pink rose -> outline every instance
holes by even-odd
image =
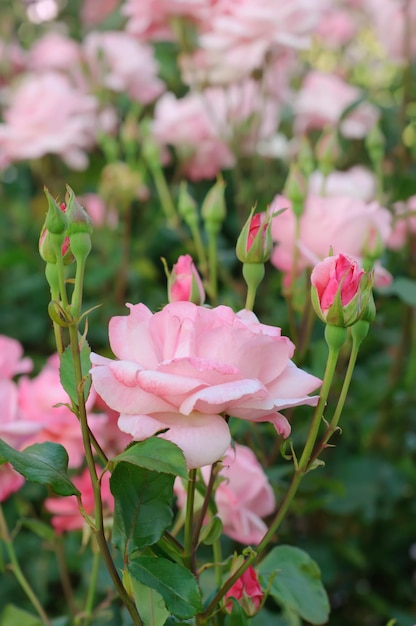
[[[158,67],[152,48],[146,44],[141,43],[128,34],[120,31],[107,31],[105,32],[92,32],[85,38],[84,49],[87,62],[92,78],[95,83],[115,92],[127,93],[132,100],[147,104],[155,100],[164,90],[164,83],[157,77]]]
[[[279,433],[287,437],[290,431],[288,421],[279,413],[281,409],[302,404],[316,405],[317,398],[307,396],[321,383],[318,379],[297,368],[291,360],[295,347],[288,338],[282,337],[280,329],[259,323],[255,315],[247,311],[236,314],[226,305],[210,309],[187,302],[173,302],[154,314],[143,304],[129,305],[130,316],[111,318],[109,329],[110,344],[117,361],[91,354],[93,383],[96,390],[110,407],[120,413],[119,428],[137,440],[143,440],[162,431],[159,436],[174,442],[184,451],[189,469],[210,464],[222,457],[230,443],[230,431],[222,414],[257,422],[269,421],[274,424]]]
[[[59,371],[59,360],[58,355],[53,355],[35,378],[21,377],[18,384],[19,396],[19,409],[21,418],[30,423],[38,429],[26,445],[48,441],[62,444],[69,453],[69,467],[79,467],[85,458],[79,421],[69,408],[65,405],[69,403],[69,399],[60,382]],[[98,437],[105,426],[105,415],[93,415],[89,413],[88,417],[90,427]],[[88,397],[87,408],[89,411],[95,401],[94,392]]]
[[[354,259],[348,258],[341,254],[340,255],[328,257],[318,264],[313,270],[311,276],[311,282],[317,291],[321,308],[324,313],[332,306],[338,291],[340,292],[341,302],[343,306],[347,305],[357,293],[362,277],[365,273]]]
[[[367,202],[375,198],[377,183],[375,174],[362,166],[357,165],[346,171],[333,171],[325,178],[320,171],[313,172],[309,179],[309,192],[314,195],[333,196],[346,196],[352,198],[356,198]]]
[[[122,13],[128,18],[127,26],[127,30],[138,37],[142,40],[170,40],[175,38],[171,26],[172,18],[185,18],[195,22],[206,20],[209,16],[213,6],[217,0],[126,0],[122,9]]]
[[[202,305],[205,300],[205,291],[200,277],[191,256],[187,254],[179,257],[177,263],[173,266],[168,283],[168,302],[187,301]]]
[[[225,598],[235,598],[241,604],[247,615],[252,616],[256,614],[262,602],[264,595],[258,580],[257,574],[254,568],[250,565],[229,590],[225,593]],[[232,603],[229,601],[226,606],[227,609],[230,613],[232,609]]]
[[[271,486],[262,467],[253,453],[248,447],[239,444],[235,444],[227,449],[219,474],[221,481],[215,491],[215,501],[218,515],[222,522],[224,534],[243,544],[258,545],[267,531],[267,527],[262,518],[273,513],[275,506],[275,497]],[[175,493],[178,499],[177,504],[182,510],[186,505],[186,492],[179,477],[175,482]],[[202,477],[207,485],[210,477],[211,466],[206,466],[201,468]]]
[[[272,219],[272,236],[276,245],[271,257],[272,265],[284,272],[286,283],[290,282],[293,269],[294,253],[295,245],[299,251],[297,267],[298,273],[309,267],[313,267],[329,254],[331,247],[334,254],[342,253],[359,259],[369,252],[380,252],[387,241],[391,230],[391,216],[389,211],[375,202],[368,203],[352,197],[341,196],[325,197],[309,194],[306,200],[300,220],[299,240],[295,240],[295,229],[296,219],[289,201],[282,196],[276,196],[270,207],[270,213],[285,207],[290,208]]]
[[[27,357],[23,357],[23,348],[18,340],[4,335],[0,335],[0,378],[5,378],[9,379],[13,378],[16,374],[27,373],[31,371],[33,366],[32,360]]]
[[[393,228],[387,242],[387,247],[393,250],[399,250],[405,246],[410,238],[416,236],[416,195],[409,197],[406,202],[398,202],[393,205],[394,214]]]
[[[39,158],[49,153],[60,155],[69,166],[75,169],[84,169],[88,163],[86,151],[92,147],[97,127],[97,102],[94,97],[76,89],[65,75],[52,71],[39,75],[29,73],[12,94],[4,113],[4,123],[0,125],[0,168],[14,161]]]
[[[342,134],[349,138],[363,138],[374,127],[379,115],[377,109],[369,103],[363,102],[359,104],[341,121],[341,116],[346,109],[361,97],[362,93],[360,89],[347,83],[335,74],[328,74],[312,70],[306,77],[299,92],[294,106],[296,118],[295,123],[296,132],[301,135],[310,129],[322,129],[329,125],[338,125]]]
[[[25,481],[24,477],[13,469],[13,467],[7,463],[0,465],[0,502],[4,501],[13,493],[19,490],[23,485]]]
[[[45,507],[52,515],[51,523],[55,530],[58,534],[83,528],[85,521],[79,510],[78,502],[75,496],[70,496],[63,498],[52,497],[45,500]],[[85,511],[89,516],[94,516],[94,496],[89,472],[86,468],[81,475],[72,478],[73,483],[81,493],[82,504]],[[101,493],[104,509],[104,514],[111,514],[114,508],[114,502],[109,483],[110,475],[107,471],[101,479]],[[101,469],[97,467],[98,476],[102,473]]]
[[[101,23],[118,7],[120,0],[100,0],[99,11],[97,11],[97,0],[84,0],[81,9],[81,21],[87,26],[94,26]]]
[[[115,209],[109,208],[106,205],[103,199],[98,195],[94,193],[88,193],[78,197],[79,201],[85,208],[94,226],[94,227],[101,228],[105,226],[112,230],[116,229],[118,225],[118,215]]]
[[[46,34],[35,42],[28,54],[28,69],[36,73],[53,70],[59,70],[75,77],[81,78],[82,49],[78,42],[57,32],[51,32]]]
[[[30,420],[21,415],[18,408],[18,387],[14,381],[5,379],[0,379],[0,404],[1,408],[0,433],[0,439],[4,440],[10,445],[15,448],[21,448],[26,445],[34,435],[40,431],[41,427]]]

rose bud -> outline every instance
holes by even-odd
[[[355,259],[341,254],[334,256],[329,256],[315,266],[311,275],[312,288],[311,293],[313,307],[318,317],[326,323],[333,326],[348,327],[360,320],[373,321],[375,314],[375,307],[372,292],[373,274],[363,270]]]
[[[227,592],[225,596],[226,599],[235,598],[241,605],[243,609],[248,616],[254,616],[258,611],[261,605],[264,595],[259,583],[255,569],[250,565],[241,576]],[[226,610],[231,612],[232,608],[232,602],[229,600],[226,605]]]
[[[205,301],[205,291],[200,277],[191,256],[187,254],[179,257],[177,263],[173,266],[172,271],[168,277],[168,298],[169,302],[184,301],[188,301],[201,306]]]
[[[264,263],[269,260],[272,248],[271,223],[271,217],[266,213],[254,213],[254,206],[249,217],[244,226],[238,238],[236,248],[236,253],[239,260],[243,263]]]

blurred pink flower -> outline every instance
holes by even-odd
[[[408,198],[406,202],[398,202],[393,205],[393,228],[387,242],[387,247],[393,250],[399,250],[407,244],[410,237],[416,235],[416,195],[415,195]]]
[[[213,178],[219,171],[232,167],[235,163],[235,157],[231,148],[240,154],[249,154],[255,151],[258,142],[271,136],[276,130],[278,123],[278,106],[267,97],[259,97],[258,84],[251,79],[239,84],[231,85],[227,88],[211,87],[200,93],[192,92],[178,100],[172,93],[165,93],[156,104],[154,122],[152,128],[154,139],[162,146],[173,146],[180,160],[185,174],[191,179]]]
[[[273,490],[267,478],[261,465],[252,451],[246,446],[235,444],[235,449],[229,448],[222,462],[222,468],[220,475],[224,480],[220,483],[216,491],[215,498],[219,517],[222,521],[224,534],[241,543],[257,545],[263,537],[267,530],[267,526],[261,518],[265,517],[273,513],[276,505]],[[203,467],[204,479],[209,480],[209,471]]]
[[[78,503],[75,495],[63,498],[52,497],[45,500],[45,507],[52,515],[51,523],[55,530],[58,534],[83,528],[85,521],[79,510]],[[85,511],[89,516],[94,516],[94,496],[89,472],[86,468],[81,475],[73,477],[72,481],[81,493],[82,504]],[[114,502],[109,483],[110,475],[107,471],[103,476],[101,482],[101,493],[104,509],[104,515],[112,514],[114,507]],[[97,467],[97,472],[99,476],[103,470]]]
[[[21,448],[40,430],[40,426],[25,418],[21,415],[18,409],[18,389],[17,385],[14,381],[6,379],[0,379],[0,404],[1,408],[0,433],[0,438],[10,445],[15,448]]]
[[[362,200],[367,202],[375,198],[377,183],[375,174],[363,166],[357,165],[346,171],[332,171],[325,179],[320,171],[313,172],[308,181],[310,193],[315,195],[334,196],[345,196]]]
[[[306,48],[309,44],[309,37],[318,23],[323,9],[328,4],[326,0],[318,0],[312,4],[306,0],[282,0],[278,3],[274,0],[241,0],[235,1],[217,0],[208,20],[200,27],[199,49],[193,61],[193,65],[205,70],[207,81],[212,80],[222,82],[232,82],[251,75],[254,70],[263,66],[267,55],[278,49],[291,48]]]
[[[0,378],[6,378],[10,379],[19,374],[31,372],[33,365],[32,360],[28,357],[23,357],[23,348],[19,341],[11,337],[4,335],[0,335]]]
[[[379,43],[384,49],[389,60],[393,60],[399,63],[405,61],[407,57],[407,53],[405,49],[405,30],[408,29],[409,34],[410,54],[413,59],[416,57],[416,39],[414,35],[416,31],[416,0],[408,0],[408,2],[404,2],[396,0],[385,0],[381,3],[376,0],[366,0],[366,8],[370,15],[372,28],[374,29]]]
[[[126,0],[122,9],[122,13],[128,18],[127,25],[127,30],[136,36],[143,40],[170,40],[174,38],[174,31],[172,28],[172,18],[185,18],[195,22],[203,22],[209,19],[210,13],[218,0]]]
[[[6,41],[0,38],[0,87],[4,85],[6,86],[10,84],[10,81],[26,68],[26,53],[17,41]]]
[[[267,530],[267,526],[262,518],[272,514],[275,509],[276,504],[273,490],[261,465],[252,451],[248,447],[238,444],[228,448],[221,463],[222,467],[219,473],[220,481],[215,491],[215,501],[218,515],[222,522],[224,534],[241,543],[256,545],[260,542]],[[174,485],[178,508],[183,509],[186,505],[186,492],[181,480],[177,478]],[[202,477],[207,485],[210,477],[211,466],[206,466],[201,468]]]
[[[358,20],[354,19],[354,16],[351,10],[347,10],[336,7],[331,7],[325,13],[321,19],[315,33],[322,44],[332,49],[336,49],[349,42],[352,38],[356,36],[358,28]]]
[[[115,92],[127,93],[131,99],[146,104],[155,100],[164,90],[164,83],[157,77],[158,67],[152,48],[146,44],[141,43],[128,34],[120,31],[107,31],[105,32],[92,32],[84,39],[84,49],[87,62],[92,78],[95,83]]]
[[[367,251],[373,253],[376,247],[381,248],[380,254],[389,237],[391,229],[391,213],[374,201],[367,203],[357,198],[342,196],[323,197],[311,194],[306,199],[303,213],[300,219],[300,231],[299,240],[295,241],[295,229],[296,219],[288,200],[282,196],[276,196],[270,207],[270,213],[286,207],[290,207],[272,220],[272,236],[276,245],[272,254],[271,261],[276,268],[284,272],[286,283],[290,282],[293,269],[294,250],[297,245],[299,252],[297,269],[299,273],[307,267],[311,268],[328,255],[331,248],[334,254],[342,253],[362,260]]]
[[[25,481],[24,477],[20,474],[15,471],[8,463],[4,463],[6,464],[0,465],[0,502],[4,501],[13,493],[17,491],[21,488]]]
[[[97,117],[97,103],[95,98],[75,88],[67,77],[61,73],[49,71],[40,75],[28,74],[12,93],[4,114],[4,123],[0,124],[0,167],[4,167],[14,161],[39,158],[49,153],[58,154],[73,169],[84,169],[88,163],[86,151],[92,147],[98,122]]]
[[[60,382],[59,371],[59,360],[56,354],[48,359],[46,364],[37,376],[31,379],[27,377],[21,377],[18,383],[18,389],[19,395],[18,400],[21,419],[30,422],[37,427],[37,431],[26,445],[48,441],[62,444],[69,454],[69,467],[79,467],[84,459],[84,452],[80,424],[73,412],[66,406],[70,401]],[[98,437],[106,422],[105,416],[89,413],[88,417],[90,427]],[[87,403],[87,410],[91,408],[95,400],[93,389]]]
[[[57,32],[50,32],[37,39],[28,53],[27,68],[36,73],[52,70],[62,71],[71,76],[81,75],[82,50],[81,46],[77,41]]]
[[[101,228],[106,226],[112,230],[116,229],[118,225],[118,215],[115,209],[108,208],[102,198],[98,194],[92,193],[87,193],[78,197],[79,201],[86,210],[93,223],[94,227]]]
[[[341,122],[341,117],[344,111],[361,97],[362,93],[360,89],[347,83],[341,78],[335,75],[316,71],[311,71],[306,77],[297,96],[294,106],[295,114],[295,129],[298,134],[304,133],[310,129],[322,129],[329,125],[339,125],[340,131],[345,137],[357,139],[365,137],[377,121],[379,114],[375,106],[367,102],[360,102]]]
[[[321,383],[318,379],[297,368],[291,360],[295,347],[288,338],[281,336],[281,329],[260,324],[255,315],[247,311],[236,314],[229,307],[221,306],[210,309],[187,302],[173,302],[154,314],[144,304],[128,305],[131,315],[111,318],[109,329],[110,344],[117,361],[91,354],[93,383],[96,390],[110,407],[120,413],[119,428],[137,440],[143,440],[162,431],[159,436],[174,442],[184,451],[189,469],[211,464],[223,455],[230,442],[230,432],[222,414],[257,422],[270,421],[285,438],[289,435],[290,426],[279,410],[302,404],[316,405],[317,397],[307,396]]]
[[[87,26],[94,26],[102,22],[117,8],[120,3],[120,0],[100,0],[99,9],[97,11],[97,0],[84,0],[81,9],[81,21]]]

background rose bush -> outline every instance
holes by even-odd
[[[304,547],[319,563],[332,605],[331,623],[342,626],[359,623],[382,626],[393,616],[399,626],[413,626],[415,620],[414,441],[415,173],[415,2],[281,2],[245,0],[241,2],[161,2],[139,1],[101,2],[99,15],[90,2],[56,3],[56,18],[43,19],[39,2],[0,3],[0,334],[0,388],[3,410],[0,432],[5,441],[24,447],[39,437],[70,437],[76,418],[64,407],[52,408],[52,403],[65,401],[58,391],[58,373],[46,363],[55,350],[46,309],[48,298],[43,262],[36,255],[38,235],[44,219],[43,184],[56,196],[68,182],[80,195],[98,197],[92,253],[86,279],[85,309],[103,303],[90,317],[89,339],[95,352],[109,357],[107,325],[111,317],[125,315],[125,302],[145,302],[155,317],[166,304],[166,284],[161,255],[171,268],[181,254],[197,251],[187,220],[176,229],[167,225],[169,197],[177,209],[180,183],[184,179],[197,208],[196,219],[202,225],[201,205],[216,175],[221,172],[226,184],[226,214],[218,243],[219,301],[237,311],[243,308],[245,292],[234,250],[236,238],[254,202],[262,212],[269,205],[288,209],[273,219],[275,249],[254,309],[263,326],[279,327],[296,345],[295,357],[305,370],[322,377],[324,362],[321,327],[313,327],[311,349],[301,349],[304,326],[295,340],[290,317],[304,306],[305,272],[332,250],[377,263],[380,289],[376,290],[377,319],[361,353],[336,450],[327,450],[325,471],[309,473],[278,540]],[[43,507],[47,490],[16,477],[7,466],[1,466],[0,492],[11,527],[34,514],[40,538],[23,526],[19,531],[20,555],[40,597],[54,615],[58,615],[56,545],[47,531],[51,517]],[[279,503],[286,491],[288,467],[279,451],[274,426],[263,423],[261,434],[249,420],[233,419],[231,427],[241,442],[256,451]],[[85,592],[91,565],[89,551],[80,551],[76,536],[63,533],[62,540],[71,577],[80,596]],[[115,427],[119,416],[98,404],[91,407],[101,444],[119,453],[130,440]],[[297,244],[299,278],[293,283],[296,193],[285,186],[293,162],[301,168],[300,193],[307,196]],[[286,413],[295,447],[306,436],[308,409]],[[3,572],[0,603],[2,609],[11,597],[26,608],[26,599]],[[335,136],[335,150],[318,151],[322,130]],[[276,607],[268,605],[265,620],[284,622]],[[100,600],[106,597],[108,582],[104,574],[97,589]],[[81,461],[76,434],[74,440],[74,466]],[[118,613],[108,616],[111,624],[123,623]],[[25,352],[20,352],[10,338],[21,340]]]

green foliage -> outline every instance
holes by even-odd
[[[146,546],[152,545],[160,539],[164,531],[171,523],[173,516],[172,505],[174,476],[156,472],[124,462],[119,462],[116,467],[110,479],[110,486],[115,502],[113,535],[112,539],[114,544],[125,557]]]
[[[0,440],[0,463],[8,462],[21,474],[28,480],[49,486],[59,495],[64,496],[77,495],[81,494],[70,479],[67,472],[68,466],[68,455],[64,447],[59,444],[48,442],[31,445],[21,452],[17,451],[12,448],[2,440]]]
[[[202,611],[202,602],[200,593],[196,579],[189,570],[164,558],[157,558],[148,555],[132,558],[128,566],[128,570],[131,576],[143,584],[156,590],[163,598],[166,604],[167,609],[176,617],[183,619],[187,619],[192,617]]]
[[[0,626],[43,626],[42,621],[38,618],[12,604],[8,604],[3,611],[0,617]]]
[[[152,437],[141,442],[137,442],[128,447],[125,451],[113,458],[112,462],[116,463],[125,462],[154,472],[158,472],[178,476],[187,480],[188,476],[183,452],[173,443],[157,437]]]
[[[72,402],[76,405],[78,404],[78,397],[75,376],[73,356],[71,347],[69,344],[63,353],[60,359],[60,379],[62,386],[68,395]],[[80,353],[81,363],[81,367],[84,383],[84,398],[87,399],[91,385],[91,378],[89,375],[89,371],[91,368],[90,355],[91,351],[90,347],[85,339],[81,339],[81,348]]]
[[[267,587],[271,579],[270,595],[282,606],[286,606],[308,622],[315,625],[325,624],[328,620],[330,607],[328,597],[322,584],[320,571],[317,565],[304,550],[291,546],[283,545],[273,548],[261,563],[258,570],[263,582],[263,588]]]

